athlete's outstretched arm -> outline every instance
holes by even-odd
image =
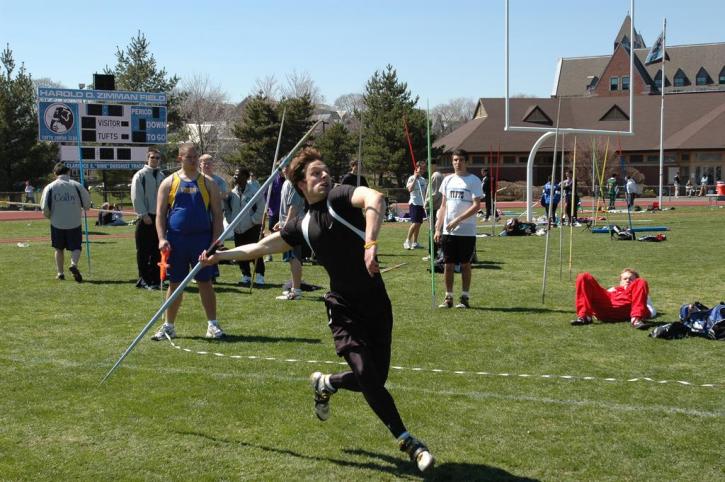
[[[269,254],[280,253],[291,250],[293,248],[285,242],[279,233],[275,233],[272,235],[264,238],[258,242],[240,246],[229,250],[218,251],[209,257],[206,250],[200,255],[199,260],[204,266],[216,264],[223,260],[253,260]]]
[[[365,238],[365,261],[368,272],[372,276],[380,270],[376,259],[377,251],[377,241],[383,218],[383,214],[385,209],[385,202],[384,197],[380,192],[366,187],[360,186],[354,190],[351,202],[353,206],[363,209],[366,221]]]

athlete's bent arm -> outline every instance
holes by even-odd
[[[385,202],[384,197],[380,192],[366,187],[360,186],[354,190],[351,202],[353,206],[364,209],[364,213],[366,224],[365,242],[367,247],[365,250],[365,262],[368,272],[371,276],[375,273],[379,272],[379,267],[376,259],[377,251],[377,241],[383,218],[383,213],[385,209]]]
[[[476,214],[480,209],[480,198],[473,198],[471,207],[455,218],[447,224],[446,228],[448,232],[450,232],[463,221],[468,218]]]
[[[268,254],[281,253],[291,250],[293,248],[284,241],[279,232],[264,238],[258,242],[240,246],[229,250],[219,251],[212,255],[208,255],[206,250],[200,255],[199,260],[203,266],[208,266],[216,264],[223,260],[239,260],[243,261],[256,259]]]

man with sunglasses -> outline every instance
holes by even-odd
[[[158,249],[158,238],[155,225],[157,196],[160,185],[165,176],[159,168],[161,154],[156,148],[150,147],[147,153],[147,164],[133,175],[131,186],[131,197],[133,206],[138,218],[136,223],[135,238],[137,254],[137,265],[139,278],[136,284],[137,288],[159,289],[160,281],[160,274],[158,264],[160,260],[160,253]]]

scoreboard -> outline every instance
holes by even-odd
[[[77,142],[78,138],[76,123],[80,117],[81,141],[85,143],[132,144],[164,144],[167,139],[167,108],[162,106],[146,106],[111,104],[88,104],[40,102],[39,107],[40,141],[67,142]]]

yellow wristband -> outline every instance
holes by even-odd
[[[373,240],[364,244],[364,249],[368,249],[376,245],[377,245],[377,240]]]

